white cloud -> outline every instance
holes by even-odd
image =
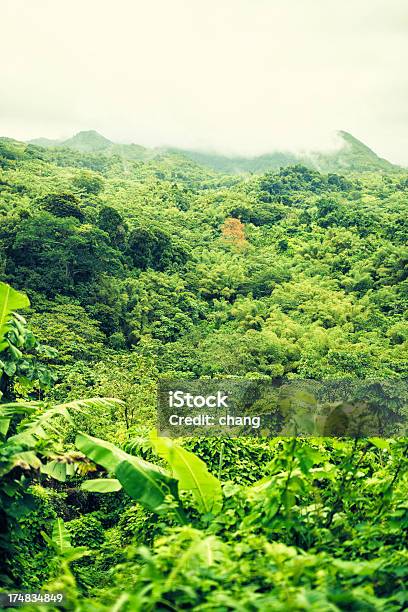
[[[96,129],[113,140],[138,143],[150,146],[169,144],[178,146],[208,148],[228,152],[255,154],[275,149],[326,148],[332,144],[332,132],[340,128],[351,132],[390,160],[408,164],[407,77],[404,68],[408,60],[408,4],[403,0],[144,0],[0,0],[2,31],[0,39],[0,133],[18,138],[45,137],[66,137],[81,129]]]

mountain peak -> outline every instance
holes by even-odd
[[[343,143],[343,147],[332,155],[326,156],[326,164],[329,160],[329,165],[333,165],[339,171],[343,170],[366,171],[392,171],[399,168],[386,160],[380,157],[369,147],[350,133],[343,130],[337,132]]]
[[[363,150],[368,151],[372,154],[376,155],[372,149],[371,149],[360,140],[358,139],[349,132],[343,130],[339,130],[337,133],[343,142],[350,146],[365,149]]]
[[[95,130],[88,130],[86,131],[81,131],[62,143],[63,146],[75,149],[81,151],[96,151],[104,149],[111,146],[113,143]]]

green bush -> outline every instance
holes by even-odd
[[[118,522],[118,527],[121,537],[122,543],[126,543],[135,542],[139,544],[147,544],[153,542],[155,536],[162,533],[162,527],[158,516],[151,512],[143,508],[140,504],[136,504],[129,507],[123,512]]]
[[[88,548],[98,548],[103,543],[105,538],[103,526],[97,518],[90,513],[82,516],[78,519],[74,519],[66,523],[66,527],[71,537],[72,544],[75,546],[85,546]]]
[[[268,465],[275,454],[267,439],[249,438],[213,438],[192,438],[183,442],[183,446],[196,454],[205,462],[211,472],[218,476],[222,481],[231,480],[240,484],[249,484],[262,478],[267,472]]]
[[[56,507],[60,506],[61,500],[58,494],[51,489],[46,489],[36,484],[28,489],[31,496],[30,504],[26,506],[24,513],[18,512],[16,506],[16,513],[13,521],[9,517],[9,552],[6,562],[7,573],[11,576],[16,587],[32,590],[38,590],[48,578],[52,567],[53,551],[48,548],[41,532],[51,533],[53,521],[57,518]]]

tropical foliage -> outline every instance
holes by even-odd
[[[231,378],[336,380],[342,378],[382,380],[391,394],[395,381],[407,378],[408,309],[407,172],[379,164],[375,172],[324,173],[299,164],[256,175],[222,174],[194,160],[174,151],[155,155],[99,143],[95,150],[82,137],[76,146],[44,147],[0,139],[0,506],[1,589],[63,592],[67,611],[203,610],[225,612],[229,610],[402,610],[408,606],[408,468],[407,439],[263,438],[162,438],[155,433],[157,379]]]

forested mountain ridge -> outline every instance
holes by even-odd
[[[368,147],[349,133],[342,131],[338,131],[339,145],[333,152],[326,152],[292,153],[288,151],[276,151],[255,157],[233,156],[228,156],[200,151],[172,148],[149,149],[136,144],[126,145],[116,144],[94,131],[82,131],[65,141],[51,140],[41,138],[32,140],[30,144],[48,147],[56,147],[69,148],[84,152],[90,152],[103,151],[107,154],[119,155],[126,158],[144,160],[166,155],[176,154],[185,156],[195,162],[219,172],[227,174],[253,173],[257,174],[281,167],[300,163],[317,170],[324,172],[343,172],[351,171],[362,172],[369,171],[392,172],[399,171],[399,167],[381,158]]]
[[[341,143],[337,149],[331,152],[324,152],[292,153],[288,151],[277,151],[256,157],[230,157],[195,151],[179,150],[185,155],[197,162],[218,171],[232,174],[247,172],[257,174],[281,167],[300,163],[317,170],[324,172],[348,172],[352,171],[359,172],[372,171],[391,172],[400,170],[397,166],[380,157],[364,144],[347,132],[339,131],[338,135]]]

